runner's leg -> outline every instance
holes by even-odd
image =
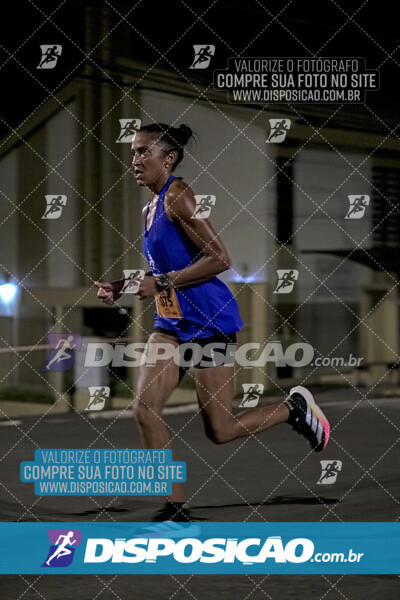
[[[143,447],[160,449],[165,448],[171,449],[170,435],[161,414],[168,398],[179,382],[179,367],[172,358],[160,360],[153,366],[141,365],[138,384],[137,403],[134,409],[134,415],[138,424]],[[148,343],[170,343],[177,347],[178,343],[177,338],[159,332],[155,332],[150,335]],[[182,483],[174,483],[172,495],[167,499],[177,502],[184,502],[184,492]]]
[[[224,443],[240,437],[246,436],[252,433],[259,433],[275,425],[286,422],[289,416],[289,408],[282,402],[245,410],[237,415],[232,416],[232,401],[234,393],[234,368],[229,366],[220,366],[200,369],[195,367],[196,387],[198,400],[207,436],[216,443]]]

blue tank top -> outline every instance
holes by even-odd
[[[159,317],[156,312],[155,326],[174,331],[182,341],[187,341],[196,337],[201,338],[223,333],[231,333],[240,330],[243,324],[239,312],[238,306],[228,287],[215,276],[205,282],[175,289],[183,317],[178,319]],[[172,222],[167,216],[164,209],[164,198],[169,186],[175,177],[171,175],[160,192],[151,228],[147,229],[148,206],[145,218],[143,242],[143,250],[152,272],[156,274],[161,274],[186,268],[201,258],[202,254],[200,250],[191,240],[179,223]]]

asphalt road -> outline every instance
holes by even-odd
[[[221,521],[398,521],[400,514],[399,443],[400,439],[400,399],[387,397],[366,401],[353,389],[319,394],[319,399],[333,426],[331,442],[323,454],[311,453],[306,442],[286,425],[281,425],[256,437],[244,438],[226,445],[216,446],[206,439],[199,419],[193,412],[169,415],[166,420],[175,434],[177,458],[187,461],[188,469],[187,493],[194,518]],[[288,600],[293,598],[357,600],[363,598],[396,599],[400,597],[400,578],[396,576],[355,575],[271,576],[116,576],[1,576],[0,597],[4,600],[63,600],[67,598],[112,600],[190,598],[197,600],[215,598]],[[24,419],[16,426],[0,426],[0,451],[1,473],[0,512],[2,521],[148,521],[160,505],[160,499],[139,497],[106,497],[96,498],[36,497],[33,492],[33,485],[19,482],[19,463],[24,460],[32,460],[35,448],[135,448],[140,447],[137,431],[130,418],[123,418],[115,412],[92,420],[86,414]],[[317,485],[321,470],[320,459],[342,460],[342,469],[333,485]]]

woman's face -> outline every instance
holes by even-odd
[[[162,144],[157,144],[157,134],[153,134],[148,132],[139,132],[136,133],[132,143],[132,165],[136,182],[141,186],[148,186],[154,184],[160,177],[166,173],[165,162],[165,153],[162,148]]]

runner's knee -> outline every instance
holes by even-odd
[[[133,414],[135,419],[140,427],[151,427],[157,424],[160,420],[160,416],[154,408],[143,403],[139,402],[133,409]]]
[[[231,433],[231,429],[228,425],[225,427],[218,427],[212,426],[206,428],[206,434],[209,439],[214,443],[220,445],[231,441],[232,437]]]

